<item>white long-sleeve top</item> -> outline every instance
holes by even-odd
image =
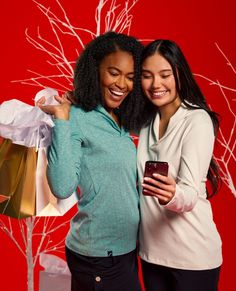
[[[210,202],[206,198],[206,179],[208,170],[213,152],[214,142],[214,132],[212,122],[207,112],[201,109],[190,110],[182,103],[180,107],[177,111],[171,118],[169,122],[168,127],[163,137],[159,139],[159,115],[158,112],[153,122],[148,126],[142,129],[140,134],[138,148],[138,163],[139,185],[141,197],[140,257],[144,260],[156,264],[175,268],[193,270],[202,270],[216,268],[222,264],[222,259],[221,240],[214,222]],[[176,181],[176,192],[173,198],[167,205],[160,205],[157,198],[143,195],[141,184],[143,180],[144,167],[147,160],[154,160],[165,161],[169,163],[169,173]]]

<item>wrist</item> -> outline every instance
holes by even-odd
[[[54,118],[57,119],[65,120],[69,120],[69,117],[70,115],[68,110],[64,110],[58,109],[60,110],[56,110],[56,112],[54,114]]]

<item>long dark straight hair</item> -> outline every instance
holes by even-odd
[[[204,96],[194,77],[189,65],[179,46],[174,42],[170,40],[159,39],[152,42],[146,46],[143,52],[142,57],[142,64],[146,58],[155,54],[158,53],[168,61],[172,68],[173,73],[176,85],[176,90],[181,100],[186,106],[188,108],[196,110],[199,109],[204,109],[209,115],[212,121],[214,129],[215,137],[219,129],[219,115],[215,112],[212,111],[208,105]],[[212,157],[208,171],[207,178],[210,183],[211,191],[207,190],[207,197],[209,198],[216,194],[219,190],[222,183],[217,163],[215,162],[214,157]],[[148,123],[153,118],[156,113],[156,109],[152,105],[150,101],[147,101],[147,111],[149,114]]]

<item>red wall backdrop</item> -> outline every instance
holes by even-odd
[[[167,1],[151,0],[138,0],[130,12],[133,17],[129,33],[145,41],[157,38],[169,38],[175,40],[182,48],[208,101],[214,110],[219,112],[222,119],[221,130],[215,152],[222,170],[222,175],[225,179],[220,194],[211,200],[216,224],[222,237],[224,261],[221,274],[219,291],[234,290],[235,281],[234,277],[236,256],[235,250],[236,240],[235,232],[236,212],[236,192],[235,188],[236,180],[235,176],[236,166],[235,135],[236,119],[236,76],[235,11],[235,1],[231,0],[220,1],[206,0],[171,0]],[[35,81],[30,81],[31,85],[11,81],[18,80],[25,80],[36,76],[32,71],[39,73],[45,77],[37,81],[41,84],[63,90],[62,86],[54,84],[50,80],[46,80],[45,76],[59,74],[55,66],[49,64],[52,59],[48,54],[38,49],[26,40],[25,31],[28,27],[28,33],[33,39],[37,39],[37,32],[38,26],[42,37],[55,44],[56,40],[47,17],[38,9],[37,4],[31,0],[14,0],[1,2],[1,16],[0,20],[1,44],[0,49],[1,55],[0,102],[15,98],[33,105],[32,97],[42,88],[33,85]],[[0,290],[9,291],[18,290],[27,291],[26,261],[13,242],[4,232],[0,229]],[[100,0],[61,0],[60,2],[71,24],[77,27],[83,27],[96,33],[95,10]],[[61,33],[60,37],[68,60],[75,61],[77,54],[76,48],[80,51],[81,47],[75,38]],[[62,20],[63,14],[56,0],[38,0],[41,4],[50,9]],[[81,30],[76,30],[85,43],[91,39],[89,34]],[[52,239],[60,239],[64,237],[68,228],[62,230],[52,235]],[[38,274],[41,266],[37,263],[35,269],[35,290],[38,291]],[[63,217],[57,218],[57,224],[62,223],[73,215],[74,209]],[[108,1],[102,12],[102,33],[104,30],[104,16],[112,1]],[[18,222],[12,218],[12,225],[15,235],[20,237],[20,233],[17,233]],[[69,82],[62,77],[55,80],[68,87]],[[116,0],[116,4],[121,5],[115,12],[125,5],[125,1]],[[4,216],[0,216],[3,222],[8,222]],[[46,44],[42,39],[41,44]]]

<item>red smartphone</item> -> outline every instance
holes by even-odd
[[[151,177],[153,178],[152,174],[157,173],[166,176],[168,175],[168,164],[167,162],[157,161],[146,161],[145,166],[144,177]]]
[[[145,177],[149,177],[154,178],[153,175],[155,173],[157,173],[166,176],[168,175],[168,169],[169,167],[167,162],[157,161],[146,161],[145,165],[144,176]],[[142,193],[145,195],[149,195],[150,194],[145,194],[145,192]],[[147,183],[146,181],[145,183]]]

